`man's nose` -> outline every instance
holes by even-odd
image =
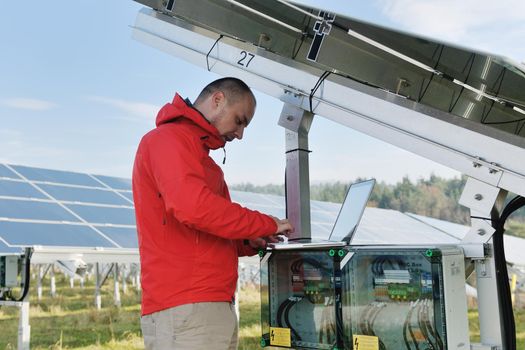
[[[243,136],[244,129],[245,128],[241,127],[237,129],[235,133],[234,133],[237,139],[241,140]]]

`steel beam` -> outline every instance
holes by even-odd
[[[289,239],[300,238],[311,238],[309,172],[309,161],[308,134],[313,118],[313,114],[290,104],[285,103],[283,107],[279,121],[279,125],[283,126],[285,130],[286,166],[286,206],[287,216],[294,228],[294,232],[290,235]]]

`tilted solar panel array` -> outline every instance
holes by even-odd
[[[31,246],[72,247],[137,248],[136,231],[130,180],[120,178],[29,167],[17,165],[0,164],[0,244],[9,248]],[[0,251],[5,251],[1,246]]]
[[[15,253],[28,246],[57,247],[68,247],[92,249],[97,247],[108,248],[138,248],[130,179],[5,164],[0,164],[0,253]],[[405,214],[392,210],[373,208],[367,208],[353,240],[353,244],[417,244],[458,243],[469,227],[412,214]],[[231,191],[232,200],[248,208],[279,217],[286,217],[285,198],[276,195]],[[327,239],[339,212],[340,204],[317,201],[311,201],[312,238]],[[525,240],[512,237],[516,242],[505,247],[516,263],[523,264],[523,259],[519,257],[525,245]],[[512,254],[511,250],[516,250],[516,254]]]
[[[110,248],[138,248],[130,179],[38,168],[17,165],[0,164],[0,252],[11,252],[27,246],[91,248],[97,247]],[[279,217],[286,217],[284,198],[280,196],[231,191],[232,199],[242,205],[258,211]],[[339,208],[339,204],[312,201],[312,226],[316,236],[326,238],[329,234]]]

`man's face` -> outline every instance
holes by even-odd
[[[255,110],[254,102],[250,95],[246,93],[246,95],[234,102],[228,102],[224,96],[215,105],[215,111],[216,117],[210,122],[216,127],[220,134],[227,143],[235,139],[242,139],[244,130],[248,125],[253,117]]]

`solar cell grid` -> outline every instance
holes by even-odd
[[[274,206],[276,205],[275,201],[270,200],[266,195],[237,191],[231,191],[231,195],[232,199],[234,202],[243,203],[248,203],[264,205],[270,205]]]
[[[0,199],[0,217],[15,219],[42,220],[55,221],[63,221],[78,222],[79,220],[74,216],[56,203],[48,202],[43,202],[24,200]]]
[[[66,204],[67,207],[76,213],[85,220],[90,223],[106,224],[129,225],[135,225],[134,209],[124,208],[101,207],[86,205]]]
[[[115,245],[88,226],[83,225],[51,224],[36,223],[14,222],[0,221],[0,232],[3,239],[9,244],[13,246],[31,246],[35,245],[52,246],[96,247],[116,247]]]
[[[22,252],[21,248],[17,247],[10,247],[5,244],[1,239],[0,241],[0,254],[7,253],[7,254],[16,253],[20,253]]]
[[[26,182],[13,181],[9,180],[4,180],[0,179],[0,196],[8,196],[15,197],[30,198],[47,199],[49,198],[42,193]]]
[[[101,187],[100,183],[95,180],[88,175],[80,173],[63,171],[37,168],[16,165],[11,166],[23,176],[29,180],[34,181],[51,182],[56,183],[86,186],[97,187]]]
[[[138,248],[138,244],[137,233],[135,228],[114,227],[102,226],[97,226],[96,228],[122,247],[125,248]]]
[[[89,203],[93,203],[117,205],[130,205],[130,203],[126,200],[110,190],[93,189],[73,187],[68,187],[56,185],[42,184],[37,185],[56,199],[62,201],[84,202]]]
[[[114,189],[121,190],[131,190],[132,188],[131,181],[130,179],[114,177],[99,175],[94,175],[94,177],[101,181],[105,184]]]
[[[133,194],[131,192],[127,192],[119,191],[118,192],[123,195],[127,198],[132,202],[133,202]]]
[[[0,164],[0,177],[4,177],[18,179],[20,178],[3,164]]]

